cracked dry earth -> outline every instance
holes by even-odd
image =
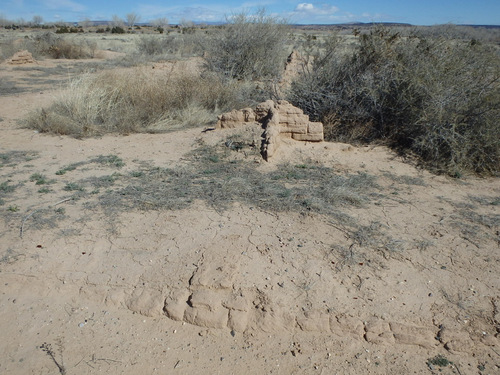
[[[99,372],[113,374],[243,374],[500,374],[500,265],[499,208],[500,186],[497,179],[465,178],[457,181],[419,170],[382,147],[356,147],[342,144],[286,142],[271,163],[250,161],[262,174],[277,170],[284,161],[296,166],[305,163],[328,166],[340,174],[365,173],[374,177],[378,188],[366,187],[369,199],[360,206],[343,205],[338,209],[351,218],[350,227],[338,218],[310,210],[286,211],[235,201],[222,208],[194,196],[189,206],[169,209],[141,207],[120,209],[97,204],[106,190],[113,191],[115,184],[77,197],[66,187],[73,181],[84,185],[88,193],[93,189],[84,183],[94,176],[128,175],[142,166],[171,167],[190,164],[187,154],[199,144],[219,145],[240,130],[209,132],[193,129],[166,134],[115,135],[83,140],[40,134],[19,127],[17,121],[30,110],[51,102],[52,91],[0,95],[0,154],[4,155],[0,175],[0,183],[6,182],[0,216],[0,332],[0,374],[91,374]],[[125,165],[120,169],[91,161],[100,155],[117,155]],[[43,195],[30,177],[39,172],[52,180],[49,191]],[[77,162],[83,165],[62,175],[55,173]],[[28,74],[2,65],[3,74]],[[127,182],[116,177],[118,186]],[[235,159],[243,155],[234,150]]]

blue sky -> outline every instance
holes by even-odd
[[[230,0],[195,0],[173,1],[145,0],[140,2],[131,0],[0,0],[0,15],[12,20],[22,19],[31,20],[35,14],[42,16],[45,22],[62,21],[78,21],[87,18],[94,20],[110,20],[113,14],[124,18],[127,13],[133,12],[141,16],[142,22],[161,17],[166,17],[170,23],[177,23],[182,19],[203,22],[215,22],[224,20],[225,16],[243,11],[252,12],[264,6],[268,13],[286,18],[292,23],[320,23],[375,22],[400,22],[418,25],[429,25],[446,23],[467,24],[481,24],[500,25],[500,0],[398,0],[380,0],[376,1],[364,0],[311,1],[275,0],[249,0],[245,2]]]

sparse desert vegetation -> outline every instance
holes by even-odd
[[[189,32],[161,34],[155,33],[131,35],[135,48],[131,45],[128,55],[119,59],[136,66],[132,71],[117,72],[109,69],[103,73],[81,75],[73,79],[64,98],[30,117],[29,126],[44,131],[85,136],[114,132],[163,131],[174,125],[209,124],[220,112],[251,105],[260,100],[282,97],[303,109],[312,119],[325,123],[327,139],[348,142],[381,142],[405,154],[415,156],[422,165],[436,172],[459,176],[468,173],[497,175],[500,162],[499,127],[500,90],[499,85],[500,67],[498,47],[482,34],[466,28],[392,29],[382,26],[354,32],[354,37],[324,32],[317,35],[297,33],[283,21],[260,12],[256,15],[236,14],[225,27],[199,29]],[[98,43],[85,38],[69,39],[45,32],[22,42],[38,56],[77,58],[94,56]],[[158,73],[153,81],[146,78],[143,65],[166,58],[184,58],[198,55],[202,61],[195,71],[181,73],[182,77]],[[277,93],[275,88],[281,74],[286,55],[295,47],[305,54],[305,64],[288,91]]]
[[[151,67],[138,67],[125,70],[105,70],[97,74],[83,74],[71,81],[69,87],[52,106],[35,111],[27,120],[28,127],[44,132],[71,135],[79,137],[99,135],[112,132],[120,133],[143,132],[159,132],[195,126],[208,126],[220,112],[239,106],[247,104],[255,90],[248,84],[231,81],[227,82],[214,75],[207,74],[202,76],[197,72],[179,72],[173,76],[161,73],[151,75]]]
[[[117,16],[109,28],[89,24],[0,30],[0,130],[0,262],[2,333],[0,372],[5,373],[178,373],[263,373],[483,374],[498,373],[500,265],[499,114],[500,99],[498,31],[454,26],[419,27],[346,26],[309,28],[287,25],[283,20],[261,13],[235,15],[227,25],[203,26],[187,22],[171,26],[166,19],[157,19],[154,26],[138,25],[133,13],[126,22]],[[263,128],[250,122],[235,128],[215,129],[219,113],[249,107],[268,99],[291,101],[313,119],[324,123],[327,142],[304,142],[283,136],[279,150],[268,162],[261,158]],[[19,67],[5,62],[18,49],[27,49],[39,61]]]

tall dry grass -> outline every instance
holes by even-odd
[[[86,73],[72,80],[67,90],[49,107],[33,112],[26,121],[28,127],[44,132],[72,135],[78,137],[93,136],[113,132],[123,133],[140,132],[162,132],[188,126],[202,126],[215,121],[217,114],[231,108],[247,105],[254,87],[234,81],[223,81],[216,76],[208,74],[202,75],[187,72],[178,74],[156,73],[150,68],[136,67],[137,68],[108,70],[97,73]]]
[[[11,56],[16,52],[22,50],[28,50],[36,58],[43,58],[45,57],[57,59],[63,58],[68,59],[77,59],[94,58],[97,48],[97,43],[89,39],[78,36],[65,36],[49,32],[37,33],[27,36],[22,39],[12,39],[2,44],[1,48],[3,57],[7,58]]]

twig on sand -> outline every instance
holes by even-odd
[[[86,364],[90,367],[94,369],[95,367],[91,364],[92,362],[95,366],[96,365],[98,361],[103,361],[107,363],[109,365],[111,362],[116,363],[122,363],[122,361],[106,358],[96,358],[96,354],[92,354],[92,358],[90,360],[86,361],[84,361],[85,357],[84,357],[77,363],[72,367],[76,367],[81,364],[80,363],[84,362]]]
[[[23,238],[25,222],[33,215],[38,211],[41,209],[36,209],[23,218],[22,223],[20,230],[20,237]],[[73,197],[69,197],[71,198],[66,198],[54,204],[54,206],[58,206],[57,205],[68,201],[73,200]]]
[[[70,198],[66,198],[54,204],[54,206],[57,206],[59,204],[75,199],[72,197],[68,197]]]
[[[85,361],[85,362],[89,367],[93,368],[95,367],[90,364],[91,361],[93,364],[97,364],[98,361],[103,361],[107,363],[109,366],[110,362],[117,363],[122,363],[121,361],[107,358],[96,358],[95,354],[92,354],[92,359],[88,361]],[[81,361],[78,363],[79,364]]]
[[[66,375],[66,370],[64,366],[62,359],[60,364],[57,358],[56,360],[55,353],[52,348],[51,344],[45,343],[43,343],[40,347],[53,361],[58,368],[59,371],[61,375]]]
[[[457,364],[455,363],[453,364],[459,375],[462,375],[462,373],[459,368]]]
[[[36,213],[39,209],[36,209],[29,214],[23,219],[22,224],[20,230],[20,237],[23,238],[24,228],[25,223],[32,215]]]

